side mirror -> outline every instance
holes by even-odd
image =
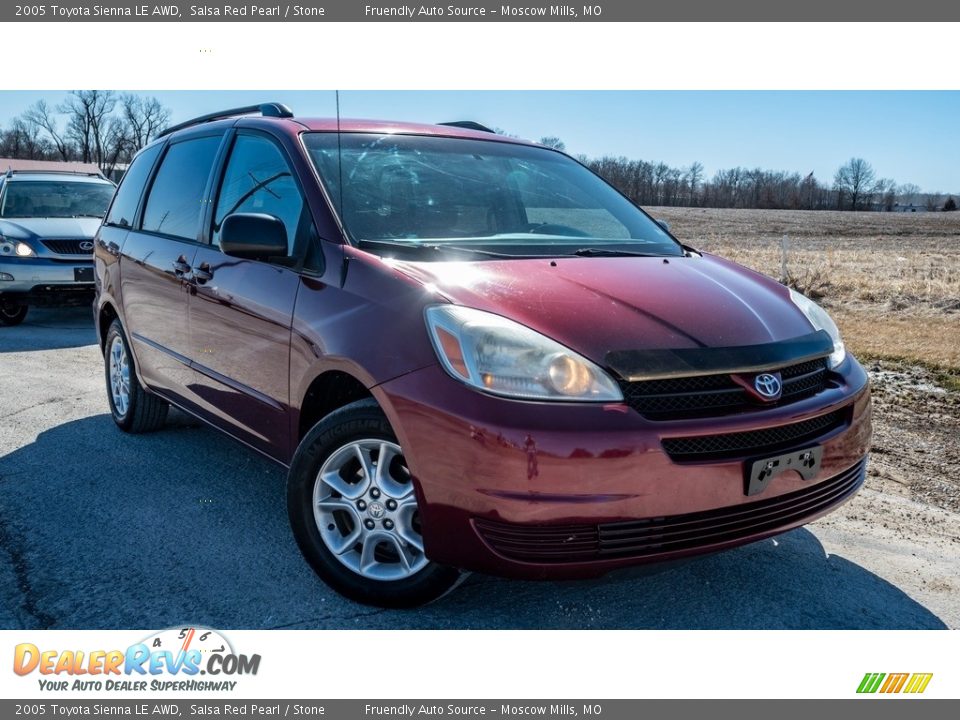
[[[662,229],[669,233],[670,231],[670,227],[669,223],[665,220],[661,219],[657,219],[656,222]]]
[[[235,213],[226,217],[221,226],[220,237],[220,248],[225,255],[252,260],[265,260],[287,256],[287,233],[283,222],[274,216],[260,213]]]

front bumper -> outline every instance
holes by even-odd
[[[788,405],[714,418],[666,421],[649,421],[623,404],[539,403],[507,400],[479,393],[452,379],[438,366],[422,369],[373,388],[396,431],[418,488],[427,556],[440,563],[493,574],[531,578],[566,578],[595,576],[621,566],[672,559],[727,548],[768,537],[809,522],[851,497],[862,483],[871,433],[871,405],[866,373],[851,356],[820,394]],[[806,482],[793,470],[777,475],[760,495],[745,495],[744,461],[793,449],[735,457],[677,461],[665,452],[663,440],[753,431],[805,422],[834,412],[843,419],[819,436],[805,439],[796,447],[823,446],[820,474]]]
[[[55,260],[42,257],[0,261],[0,301],[7,303],[53,306],[83,305],[91,303],[94,297],[93,260]]]

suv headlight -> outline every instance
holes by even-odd
[[[426,322],[437,354],[443,366],[454,378],[483,391],[512,398],[571,401],[618,402],[624,400],[621,391],[612,378],[595,364],[575,352],[529,328],[499,315],[455,305],[435,305],[426,309]]]
[[[0,257],[34,257],[37,255],[30,245],[21,241],[13,240],[0,236]]]
[[[816,330],[826,330],[833,341],[833,351],[828,358],[828,364],[831,369],[838,367],[846,357],[845,347],[836,324],[824,309],[804,295],[790,288],[790,296],[792,301],[804,314]]]

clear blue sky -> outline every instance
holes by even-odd
[[[926,191],[960,192],[960,91],[835,91],[825,92],[775,91],[342,91],[340,97],[343,116],[435,122],[469,118],[529,139],[556,134],[566,143],[568,152],[594,157],[608,153],[684,166],[700,160],[710,177],[717,169],[740,166],[814,173],[823,181],[830,181],[837,167],[854,155],[869,160],[880,177],[890,177],[900,183],[913,182]],[[287,102],[300,115],[332,116],[336,108],[333,91],[269,91],[143,91],[158,98],[171,109],[173,122],[219,109],[269,100]],[[1,91],[0,96],[0,127],[41,97],[53,106],[65,96],[62,92]]]

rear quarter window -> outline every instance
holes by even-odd
[[[122,179],[109,210],[104,224],[128,228],[132,226],[135,214],[146,183],[158,155],[162,148],[162,143],[147,148],[136,156]]]

